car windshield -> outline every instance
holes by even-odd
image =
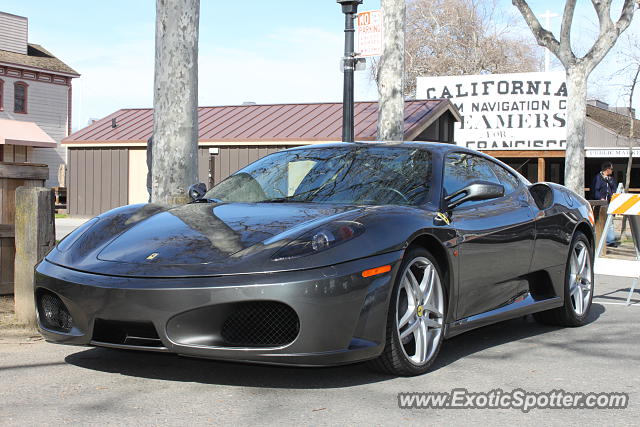
[[[299,202],[364,205],[419,205],[426,201],[430,187],[432,172],[431,154],[424,149],[401,147],[356,147],[343,147],[305,148],[275,153],[257,161],[234,174],[207,192],[204,198],[227,202]]]

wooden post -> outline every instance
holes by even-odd
[[[19,323],[35,326],[36,321],[34,295],[34,267],[55,246],[54,197],[53,190],[41,187],[35,188],[20,187],[16,190],[15,199],[16,210],[15,219],[15,243],[16,247],[15,266],[15,313]]]
[[[42,187],[49,174],[47,165],[0,162],[0,295],[12,295],[14,291],[14,277],[15,245],[14,241],[15,227],[15,189],[21,187]]]
[[[545,162],[545,158],[543,157],[539,157],[538,160],[538,168],[537,175],[538,177],[537,182],[544,182],[546,179],[545,168],[546,170]]]

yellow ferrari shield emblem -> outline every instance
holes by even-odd
[[[422,317],[423,315],[423,310],[424,312],[423,306],[418,306],[417,309],[417,313],[418,317]]]
[[[149,255],[146,259],[148,260],[152,260],[158,256],[160,254],[156,253],[153,253]]]

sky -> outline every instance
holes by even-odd
[[[339,66],[344,40],[344,16],[335,0],[301,0],[294,2],[279,0],[246,0],[242,2],[210,0],[201,0],[199,54],[199,106],[231,105],[244,103],[340,102],[342,98],[342,76]],[[87,126],[90,119],[101,118],[121,108],[152,107],[153,97],[154,38],[155,34],[155,0],[66,0],[62,2],[47,0],[0,0],[0,11],[29,17],[29,42],[40,44],[81,74],[73,83],[73,130]],[[613,104],[622,104],[622,77],[609,78],[620,65],[619,52],[614,52],[593,72],[591,94]],[[578,0],[574,30],[574,43],[579,49],[589,45],[597,29],[596,18],[589,0]],[[367,71],[356,72],[355,100],[376,100],[377,90]],[[505,17],[513,16],[518,30],[527,35],[528,30],[510,0],[496,0]],[[534,13],[543,14],[547,9],[561,15],[564,2],[548,0],[532,0]],[[365,0],[359,11],[379,9],[381,0]],[[640,33],[637,17],[632,24],[631,35]],[[557,34],[561,20],[555,17],[551,25]],[[552,69],[560,70],[559,64],[554,63]]]

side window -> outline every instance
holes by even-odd
[[[504,186],[505,192],[505,196],[511,193],[517,189],[520,183],[518,179],[512,174],[501,166],[495,163],[491,162],[491,166],[495,174],[498,178],[500,182]]]
[[[26,83],[20,82],[16,82],[14,85],[14,113],[27,113],[27,87]]]
[[[451,194],[470,184],[475,181],[488,181],[498,184],[502,184],[496,176],[489,161],[481,157],[465,153],[451,153],[446,156],[444,170],[443,185],[446,195]],[[470,206],[484,201],[470,201],[462,204],[461,206]]]

